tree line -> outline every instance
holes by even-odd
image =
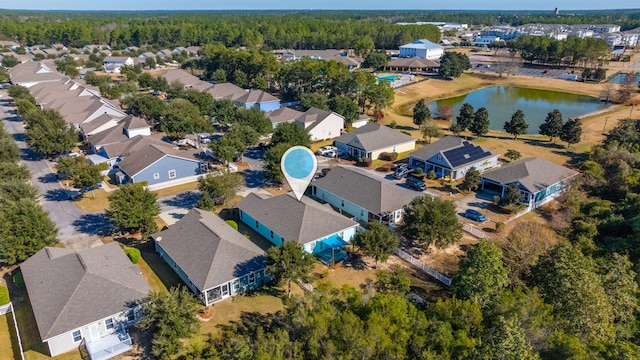
[[[0,34],[25,46],[40,44],[63,44],[67,46],[80,47],[89,44],[107,44],[116,49],[122,49],[128,46],[141,46],[155,44],[164,47],[199,45],[210,43],[218,43],[231,47],[249,47],[309,49],[347,48],[396,49],[401,45],[417,39],[428,39],[437,43],[440,38],[440,33],[436,26],[398,26],[385,17],[385,13],[345,12],[181,12],[163,13],[144,12],[128,13],[75,13],[55,12],[49,13],[29,12],[23,17],[16,17],[14,12],[6,11],[0,17]]]
[[[544,36],[523,36],[507,42],[507,46],[510,51],[518,51],[525,63],[533,64],[557,66],[568,66],[589,67],[593,68],[600,67],[610,59],[611,48],[603,39],[587,38],[580,38],[572,35],[565,40],[558,40]]]

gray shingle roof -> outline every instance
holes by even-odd
[[[402,144],[416,140],[411,136],[407,135],[383,125],[376,123],[367,123],[366,125],[351,131],[336,138],[334,141],[347,144],[350,146],[364,150],[368,152],[390,147],[395,145]]]
[[[272,95],[264,91],[260,90],[249,90],[243,95],[236,98],[235,101],[239,102],[243,104],[255,103],[259,103],[270,102],[280,100]]]
[[[152,235],[159,245],[187,275],[198,288],[203,291],[264,267],[264,251],[258,246],[233,229],[214,213],[199,209],[192,209],[183,218],[167,229]]]
[[[312,185],[334,194],[374,213],[379,214],[398,210],[410,203],[413,199],[421,194],[386,181],[373,175],[368,174],[363,170],[338,166],[332,169],[326,176],[315,181]]]
[[[283,122],[290,122],[301,116],[303,113],[299,111],[286,107],[279,108],[281,109],[270,111],[265,113],[265,115],[273,124],[277,124]]]
[[[187,86],[202,82],[199,78],[191,74],[184,70],[180,69],[173,70],[168,70],[165,74],[161,76],[164,77],[167,81],[170,84],[176,81],[178,81],[184,85]],[[155,60],[155,55],[154,58]]]
[[[32,61],[27,61],[29,62],[22,63],[15,66],[9,71],[9,77],[12,83],[16,84],[18,83],[35,82],[54,81],[66,78],[64,75],[56,71],[55,67],[51,68],[40,62]]]
[[[41,338],[45,340],[128,309],[128,305],[145,297],[151,288],[141,275],[139,267],[131,263],[117,242],[77,252],[67,249],[46,247],[21,264],[21,268],[31,304]]]
[[[357,225],[356,222],[335,212],[327,205],[322,205],[315,201],[303,196],[302,201],[298,201],[291,193],[264,199],[255,194],[251,193],[238,204],[238,208],[252,217],[271,230],[280,235],[287,241],[296,241],[301,245],[333,234]]]
[[[546,160],[541,158],[527,158],[501,167],[483,174],[482,177],[505,185],[511,183],[518,182],[530,192],[534,194],[554,184],[567,179],[579,173],[578,172]]]
[[[315,107],[309,109],[296,119],[298,122],[305,123],[314,123],[323,120],[332,114],[332,111],[320,109]]]
[[[163,142],[159,139],[165,134],[158,134],[151,136],[144,136],[138,135],[122,143],[113,144],[104,147],[110,157],[114,157],[109,150],[118,149],[122,150],[118,156],[124,159],[118,163],[118,167],[129,176],[134,176],[144,169],[166,156],[171,156],[200,163],[194,156],[201,150],[184,150],[174,149],[174,145]]]

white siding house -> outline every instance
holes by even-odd
[[[311,108],[296,119],[296,123],[304,127],[310,135],[312,141],[321,141],[335,138],[341,135],[344,128],[344,117],[336,113],[329,111],[316,108]]]

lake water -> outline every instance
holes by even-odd
[[[452,104],[454,111],[454,119],[459,114],[459,110],[464,103],[470,103],[476,110],[482,107],[486,107],[489,114],[490,124],[488,128],[503,131],[504,123],[510,120],[512,115],[518,110],[522,110],[525,114],[525,120],[529,124],[528,134],[538,134],[539,126],[544,120],[548,112],[558,109],[562,114],[565,121],[569,118],[581,117],[587,114],[603,109],[607,106],[595,98],[586,96],[553,91],[507,86],[498,86],[480,89],[461,96],[441,100],[431,103],[430,107],[435,117],[437,113],[437,104],[442,102]]]

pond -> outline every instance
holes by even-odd
[[[453,106],[454,114],[453,122],[458,114],[461,106],[465,103],[470,103],[476,110],[482,107],[486,107],[489,114],[490,122],[489,129],[504,131],[504,125],[518,109],[525,113],[525,120],[529,125],[527,134],[538,134],[539,126],[544,120],[548,112],[558,109],[562,114],[564,119],[580,117],[605,108],[605,104],[597,99],[587,96],[553,91],[507,86],[496,86],[477,90],[462,96],[439,100],[430,104],[433,114],[437,116],[437,103],[448,103]]]

